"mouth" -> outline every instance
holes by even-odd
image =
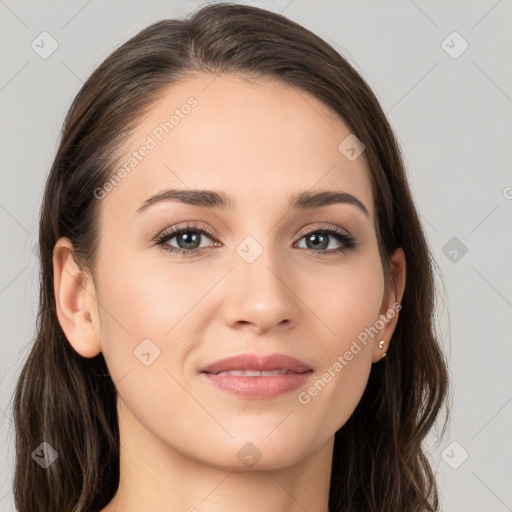
[[[296,389],[306,383],[313,371],[311,367],[299,360],[283,354],[274,354],[267,356],[262,356],[255,354],[241,354],[243,355],[229,357],[215,362],[200,370],[201,375],[218,388],[245,398],[256,399],[268,399],[276,397]]]

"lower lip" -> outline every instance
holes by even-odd
[[[219,388],[246,398],[257,399],[267,399],[275,397],[296,389],[305,383],[310,377],[312,370],[302,373],[294,373],[272,376],[248,377],[225,374],[220,375],[209,373],[202,373],[209,381]]]

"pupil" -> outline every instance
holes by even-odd
[[[186,233],[183,233],[179,235],[179,241],[183,241],[186,244],[192,244],[197,243],[199,234],[197,233],[192,232],[193,234],[192,236]],[[187,245],[186,247],[181,247],[187,249],[194,248],[198,248],[196,247],[191,247]]]
[[[309,248],[314,247],[318,247],[319,245],[321,246],[321,250],[325,250],[327,248],[328,244],[328,237],[324,234],[311,234],[307,239],[308,243],[307,244]],[[317,242],[321,239],[324,239],[318,243],[315,243],[315,239]],[[313,245],[311,245],[310,241],[313,241]]]

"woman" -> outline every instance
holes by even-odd
[[[215,4],[204,7],[186,20],[165,20],[149,26],[112,53],[82,86],[66,118],[58,151],[47,182],[40,220],[41,288],[37,338],[17,383],[14,405],[16,444],[15,500],[19,511],[256,511],[438,511],[437,483],[422,444],[444,404],[448,374],[433,324],[434,296],[433,262],[408,185],[398,145],[374,94],[346,60],[317,36],[281,15],[245,5]]]

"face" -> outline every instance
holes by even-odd
[[[94,279],[94,294],[100,306],[91,307],[97,340],[117,389],[121,423],[149,435],[165,450],[226,469],[239,468],[246,456],[261,457],[257,466],[262,469],[293,464],[331,441],[335,432],[348,420],[362,396],[373,363],[383,354],[376,344],[384,337],[389,342],[394,322],[381,322],[397,298],[387,293],[377,244],[372,190],[363,155],[349,160],[338,147],[352,132],[343,120],[313,96],[278,82],[262,79],[254,83],[235,75],[193,77],[168,89],[136,128],[117,165],[119,179],[95,191],[100,208],[100,239]],[[247,369],[279,369],[280,375],[251,376],[233,362],[215,367],[210,374],[201,371],[225,357],[251,355]],[[298,195],[341,191],[340,201],[292,205]],[[220,194],[227,204],[206,201],[189,193],[205,189]],[[264,359],[277,353],[301,361],[300,369],[284,359]],[[177,199],[177,193],[160,195],[169,190],[188,193],[187,203]],[[90,356],[77,341],[75,348]]]

